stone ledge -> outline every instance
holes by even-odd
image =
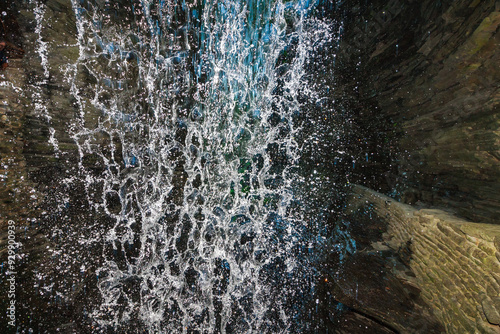
[[[383,236],[384,244],[397,251],[408,246],[411,253],[410,266],[415,275],[414,282],[422,291],[422,297],[434,310],[436,316],[446,328],[448,333],[466,332],[485,333],[500,333],[500,296],[500,226],[470,222],[438,209],[417,209],[409,205],[400,203],[389,197],[359,185],[354,185],[347,210],[353,212],[364,206],[371,206],[374,212],[387,223],[387,231]]]

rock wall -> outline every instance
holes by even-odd
[[[0,295],[7,296],[6,270],[7,248],[7,221],[15,221],[16,253],[16,323],[21,329],[36,332],[89,333],[93,332],[86,309],[96,300],[96,277],[91,266],[81,266],[91,258],[98,258],[92,262],[98,265],[100,253],[98,249],[83,252],[77,241],[82,223],[89,223],[92,213],[86,199],[84,186],[78,182],[71,182],[71,176],[78,174],[79,151],[69,129],[80,119],[87,124],[96,124],[99,114],[86,99],[81,104],[87,104],[82,118],[72,90],[82,91],[89,88],[83,70],[76,65],[79,54],[75,17],[70,0],[50,0],[37,2],[0,4],[0,9],[14,15],[19,28],[14,39],[26,52],[23,59],[10,59],[8,68],[0,74],[0,223],[0,257],[3,263],[0,268]],[[5,311],[1,313],[0,326],[5,333],[16,332],[16,327],[8,326]],[[9,298],[0,298],[0,309],[7,310]],[[100,169],[99,164],[88,158],[82,163]],[[94,233],[90,228],[86,233]]]
[[[16,59],[10,61],[10,66],[9,71],[0,72],[0,111],[0,222],[0,226],[6,226],[8,220],[13,219],[18,220],[27,218],[29,215],[28,211],[33,209],[40,198],[29,179],[26,159],[23,154],[25,138],[23,131],[25,120],[25,111],[24,106],[26,99],[22,93],[22,87],[25,76],[24,71],[21,67],[20,60]]]
[[[365,131],[359,135],[358,141],[367,147],[367,154],[383,151],[389,152],[390,161],[381,168],[379,160],[367,159],[356,172],[357,177],[354,181],[378,189],[395,192],[407,203],[423,202],[427,204],[454,208],[460,215],[477,222],[499,223],[498,214],[500,203],[500,133],[499,103],[500,55],[498,50],[500,15],[499,1],[404,1],[393,1],[353,2],[346,5],[345,32],[338,54],[337,97],[350,108],[351,117]],[[375,169],[384,171],[371,184],[365,177]],[[358,159],[364,161],[364,151]]]
[[[444,325],[447,333],[500,333],[500,226],[468,222],[442,210],[432,209],[416,209],[412,206],[400,203],[391,198],[364,187],[356,185],[353,189],[353,194],[348,207],[351,212],[363,207],[370,206],[375,214],[387,222],[387,230],[383,237],[384,243],[394,250],[400,252],[407,250],[411,253],[408,263],[415,276],[412,280],[421,290],[421,298],[433,308],[433,313]]]

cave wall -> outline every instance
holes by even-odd
[[[7,37],[25,50],[23,59],[9,59],[9,67],[0,74],[0,173],[0,256],[3,261],[7,259],[8,221],[13,220],[16,228],[16,302],[16,324],[22,329],[30,328],[34,332],[89,333],[93,331],[84,309],[97,300],[95,268],[90,266],[82,267],[82,263],[89,263],[88,259],[101,255],[97,249],[84,252],[77,239],[86,236],[93,231],[81,232],[82,223],[88,223],[93,217],[85,196],[85,189],[81,182],[71,181],[71,177],[79,173],[79,151],[69,129],[80,121],[89,126],[97,125],[100,114],[89,102],[92,96],[88,93],[80,102],[86,107],[81,111],[75,100],[74,92],[90,91],[85,71],[77,66],[80,51],[78,46],[75,14],[69,0],[48,0],[34,3],[9,2],[0,4],[0,11],[4,11],[14,20],[18,29],[12,33],[12,25],[6,25]],[[0,295],[7,296],[6,271],[6,261],[1,265]],[[0,326],[6,333],[15,333],[16,327],[7,325],[6,311],[1,313]],[[82,166],[102,167],[93,159],[84,159]],[[0,308],[6,309],[10,299],[4,297],[0,302]],[[96,136],[96,143],[103,143],[107,138]],[[38,29],[41,21],[46,28]]]
[[[415,276],[404,276],[403,280],[420,288],[420,297],[432,307],[434,316],[442,323],[448,333],[500,333],[500,251],[500,229],[497,225],[472,223],[464,220],[438,209],[417,209],[362,186],[357,185],[352,187],[352,194],[347,211],[352,212],[369,207],[373,209],[374,214],[387,222],[387,230],[383,236],[383,242],[396,252],[401,253],[409,250],[408,264]]]
[[[357,182],[393,195],[405,202],[446,207],[473,221],[499,224],[498,211],[500,204],[500,120],[498,110],[500,77],[498,43],[499,39],[500,5],[498,1],[390,1],[349,3],[345,11],[345,33],[339,49],[337,72],[337,98],[350,107],[353,117],[365,131],[360,136],[359,142],[368,142],[373,150],[389,152],[390,162],[382,166],[380,161],[367,159],[357,172]],[[376,182],[367,182],[366,177],[373,170],[385,170],[378,174]]]
[[[10,62],[10,67],[8,72],[0,73],[0,99],[3,103],[0,104],[0,180],[1,184],[0,191],[0,226],[5,227],[10,219],[24,219],[29,216],[28,211],[34,207],[40,198],[36,193],[34,186],[29,179],[26,157],[23,155],[24,145],[23,126],[25,121],[24,104],[27,100],[19,93],[24,80],[24,71],[20,66],[21,60],[13,58]]]

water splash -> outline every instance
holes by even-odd
[[[309,213],[296,189],[306,181],[299,176],[301,148],[296,138],[302,127],[295,121],[304,111],[299,97],[319,101],[323,98],[306,79],[306,66],[312,52],[335,39],[330,24],[308,15],[316,4],[312,1],[156,1],[73,1],[72,5],[76,18],[79,54],[76,64],[68,66],[66,73],[80,116],[72,125],[71,135],[77,144],[80,156],[79,167],[85,181],[86,195],[96,214],[108,218],[91,224],[102,224],[103,235],[86,240],[88,246],[102,248],[103,263],[96,271],[101,303],[90,312],[98,327],[116,329],[138,326],[152,332],[282,332],[296,330],[304,300],[313,292],[312,248],[322,237],[322,219]]]
[[[32,97],[34,101],[35,112],[38,116],[43,118],[49,125],[49,142],[52,146],[56,157],[59,157],[61,151],[60,151],[55,129],[51,126],[52,118],[46,105],[44,97],[43,86],[49,84],[50,75],[48,59],[48,51],[47,42],[43,40],[42,32],[44,24],[44,18],[46,10],[46,6],[42,3],[36,2],[33,9],[35,16],[36,25],[35,29],[35,33],[37,36],[36,47],[36,51],[40,59],[40,64],[43,69],[43,79],[39,80],[36,82],[32,91]]]

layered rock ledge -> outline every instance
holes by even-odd
[[[407,264],[416,277],[406,276],[402,278],[420,289],[420,296],[432,309],[433,314],[445,327],[447,333],[500,333],[500,305],[499,301],[500,287],[500,227],[496,225],[476,223],[464,220],[451,213],[438,209],[420,209],[399,202],[389,197],[362,186],[356,185],[352,187],[352,195],[347,209],[351,213],[368,208],[387,224],[387,230],[382,236],[382,243],[409,260]]]

